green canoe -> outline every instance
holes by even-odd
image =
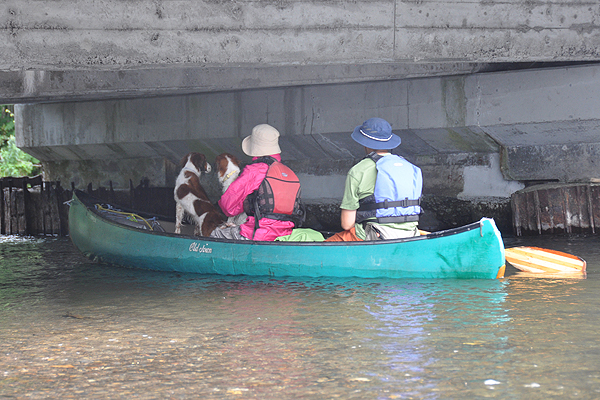
[[[461,227],[414,238],[383,241],[347,242],[269,242],[233,241],[171,233],[174,223],[164,220],[150,220],[148,215],[139,214],[135,221],[113,216],[130,212],[107,211],[110,207],[82,192],[76,191],[70,204],[69,217],[70,237],[75,246],[87,256],[107,263],[136,268],[190,273],[287,277],[320,277],[401,278],[461,278],[492,279],[503,276],[505,261],[503,241],[492,219],[483,218],[478,222]]]

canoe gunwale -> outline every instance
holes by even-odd
[[[173,233],[141,229],[114,221],[106,217],[96,209],[95,204],[110,204],[110,203],[92,196],[80,190],[76,190],[73,194],[73,200],[79,200],[87,210],[106,223],[116,226],[120,228],[151,235],[159,236],[163,236],[196,240],[200,239],[204,241],[245,245],[292,246],[373,246],[388,245],[421,240],[426,240],[455,235],[477,229],[481,229],[481,221],[471,223],[460,227],[434,232],[424,235],[414,237],[395,239],[371,241],[331,242],[305,242],[271,241],[235,240]],[[112,206],[129,213],[133,213],[148,218],[156,217],[168,221],[173,222],[172,218],[139,211],[113,204]]]

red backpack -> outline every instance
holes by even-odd
[[[300,200],[301,194],[301,189],[299,180],[295,173],[288,167],[271,157],[262,157],[255,162],[264,162],[270,165],[265,178],[261,183],[258,189],[249,196],[244,203],[244,209],[246,214],[255,216],[256,225],[261,218],[268,218],[276,220],[289,221],[293,221],[296,227],[300,227],[304,219],[304,211]]]

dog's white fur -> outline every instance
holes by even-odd
[[[236,180],[239,175],[241,171],[238,160],[230,154],[224,153],[217,157],[216,165],[219,166],[219,157],[222,157],[226,162],[226,168],[223,170],[219,169],[218,173],[218,179],[222,187],[223,194],[228,189],[232,182]]]
[[[215,163],[218,179],[222,187],[222,191],[224,194],[234,180],[235,181],[241,172],[240,163],[236,157],[228,153],[223,153],[216,157]],[[228,217],[226,224],[229,226],[240,225],[246,222],[247,215],[243,212],[233,217]]]

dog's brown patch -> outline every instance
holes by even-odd
[[[180,186],[179,186],[176,191],[176,194],[178,199],[182,199],[186,196],[191,192],[191,188],[189,185],[185,184]]]
[[[192,173],[189,174],[193,175],[189,178],[188,183],[189,184],[191,193],[195,195],[197,197],[203,199],[208,199],[208,196],[206,192],[200,183],[198,176]],[[186,177],[188,177],[187,174]]]
[[[196,153],[192,152],[191,154],[190,152],[190,160],[196,167],[199,171],[204,172],[208,172],[207,169],[207,163],[205,155],[200,153]]]
[[[239,167],[240,166],[240,162],[236,157],[231,154],[227,153],[223,153],[219,155],[218,155],[215,160],[215,165],[218,173],[220,177],[223,177],[227,170],[228,164],[229,162],[226,157],[229,157],[232,163]]]
[[[200,199],[196,199],[193,203],[194,210],[198,216],[202,216],[204,213],[213,211],[217,212],[217,211],[214,205],[207,199],[199,198]]]
[[[213,205],[214,212],[209,212],[206,216],[203,222],[202,227],[202,236],[209,236],[214,230],[216,228],[224,222],[218,213],[215,207]]]
[[[184,156],[181,160],[179,164],[179,168],[182,169],[184,168],[188,161],[188,160],[192,162],[197,169],[201,172],[207,172],[207,163],[205,155],[201,153],[191,152]]]

